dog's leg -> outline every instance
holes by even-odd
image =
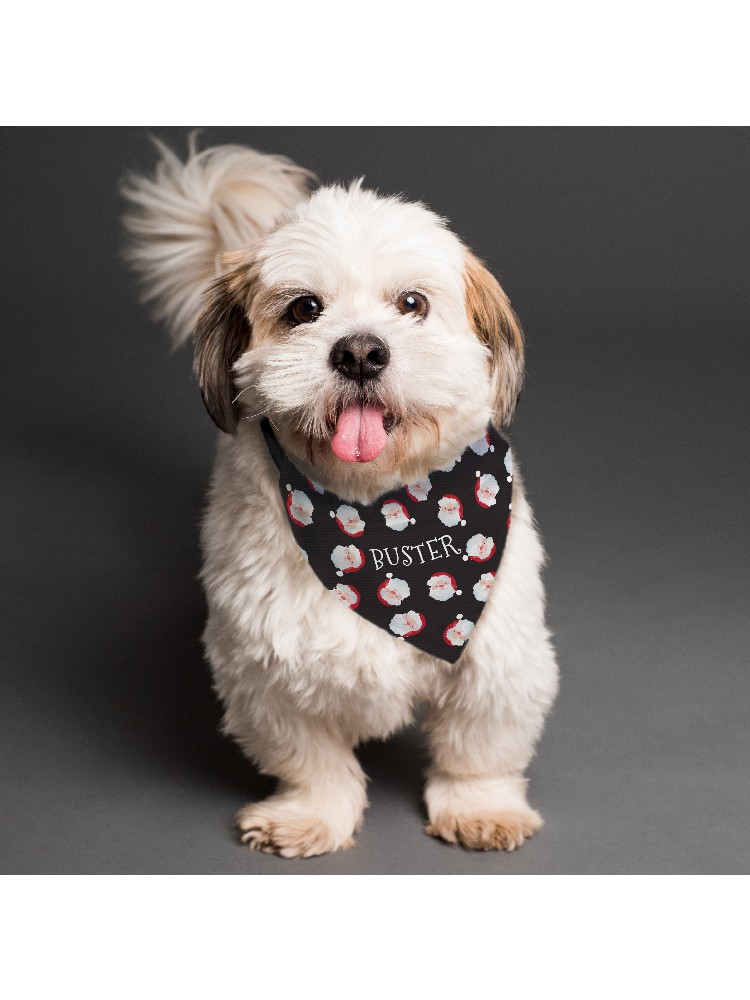
[[[352,749],[352,743],[337,731],[334,722],[324,725],[319,721],[294,713],[287,707],[282,715],[267,714],[262,720],[256,713],[251,737],[234,731],[239,741],[263,772],[280,778],[278,792],[265,800],[245,806],[236,817],[242,841],[254,849],[289,857],[308,857],[354,846],[353,834],[359,830],[367,803],[364,775]]]
[[[557,669],[553,652],[545,633],[536,646],[515,664],[508,659],[465,662],[433,707],[427,722],[432,758],[425,795],[429,819],[426,832],[472,849],[514,849],[543,825],[541,817],[526,801],[526,780],[523,776],[557,687]]]

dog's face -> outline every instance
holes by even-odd
[[[223,257],[226,274],[211,287],[196,326],[196,370],[208,410],[221,429],[234,433],[240,421],[268,416],[281,443],[311,477],[345,496],[371,500],[397,481],[412,482],[450,461],[483,431],[491,415],[501,424],[511,417],[523,377],[523,355],[521,329],[500,286],[436,215],[420,205],[377,196],[354,185],[349,190],[324,187],[289,213],[273,230],[246,250]]]

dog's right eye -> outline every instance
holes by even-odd
[[[319,300],[312,296],[304,296],[294,301],[290,307],[289,312],[290,319],[295,323],[309,323],[315,321],[322,311],[323,307]]]

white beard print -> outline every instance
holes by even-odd
[[[477,487],[475,493],[477,500],[482,506],[489,507],[496,504],[496,496],[499,489],[499,485],[493,474],[485,474],[479,477]]]
[[[448,574],[434,574],[427,582],[429,589],[429,596],[433,599],[439,601],[446,601],[456,594],[461,594],[454,587],[452,579]]]
[[[349,608],[355,607],[359,602],[359,595],[353,587],[343,584],[338,584],[330,591]]]
[[[418,481],[412,484],[408,484],[405,488],[408,495],[416,501],[420,502],[425,501],[432,487],[430,480],[428,478],[422,481]]]
[[[364,563],[364,554],[355,545],[343,546],[340,545],[335,547],[331,555],[331,560],[336,568],[341,573],[355,571],[361,568]]]
[[[451,497],[443,497],[439,502],[438,518],[444,525],[453,527],[458,525],[461,520],[461,505],[459,501]]]
[[[475,624],[463,618],[446,631],[444,635],[446,642],[453,646],[462,646],[473,632]]]
[[[396,531],[402,531],[411,523],[410,519],[406,517],[403,507],[397,502],[390,502],[383,505],[381,511],[385,517],[385,522],[388,527]]]
[[[312,523],[313,504],[303,492],[298,490],[292,490],[290,496],[292,501],[288,505],[288,511],[293,520],[302,525],[307,526]]]
[[[410,594],[410,589],[408,583],[404,580],[393,578],[388,580],[385,586],[381,585],[378,589],[377,593],[380,601],[390,606],[399,606]]]
[[[391,630],[397,635],[401,637],[421,630],[424,624],[422,616],[415,612],[409,611],[410,612],[395,615],[392,619],[389,626]]]
[[[335,517],[343,531],[352,536],[360,536],[364,531],[365,527],[365,523],[360,517],[356,508],[341,504],[332,516]]]
[[[492,556],[495,548],[494,541],[491,536],[486,537],[480,534],[476,534],[469,539],[466,548],[466,559],[470,558],[476,561],[484,561]]]
[[[474,585],[473,590],[474,597],[479,601],[485,603],[488,598],[494,582],[494,574],[490,573],[486,573],[481,576],[479,581]]]

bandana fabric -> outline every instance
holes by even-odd
[[[492,426],[483,437],[472,443],[453,464],[430,473],[426,479],[385,494],[371,505],[346,503],[298,471],[276,440],[266,419],[260,425],[270,452],[279,470],[279,489],[294,537],[309,565],[327,589],[352,610],[388,632],[397,641],[406,641],[434,656],[453,663],[461,656],[489,596],[505,545],[510,519],[512,487],[512,457],[507,443]]]

